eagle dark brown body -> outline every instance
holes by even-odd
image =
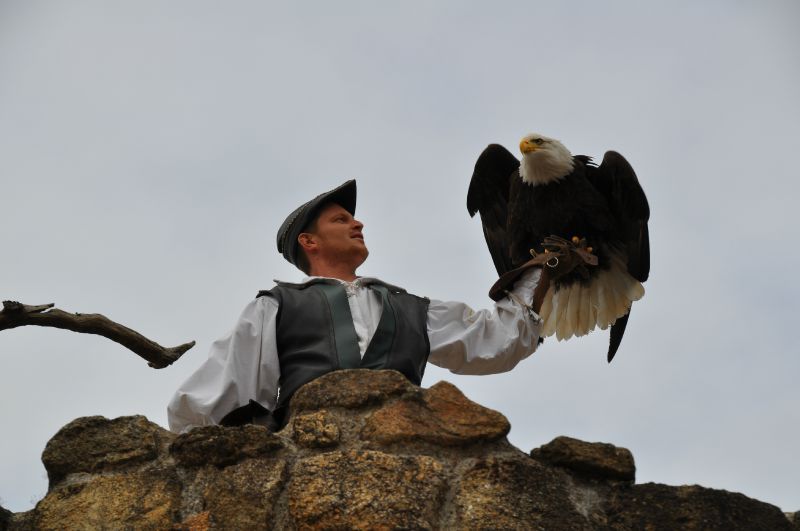
[[[649,276],[649,236],[648,232],[649,206],[633,170],[624,157],[613,151],[606,152],[602,164],[596,167],[586,155],[571,156],[559,142],[543,137],[536,137],[539,142],[532,150],[559,149],[565,171],[559,175],[544,174],[549,178],[536,181],[535,177],[524,180],[521,175],[532,163],[523,158],[526,169],[507,149],[495,144],[488,146],[478,159],[468,193],[468,209],[471,215],[480,211],[486,241],[499,275],[529,260],[531,248],[538,253],[543,251],[542,242],[546,236],[555,235],[569,240],[575,236],[586,239],[598,259],[598,267],[589,268],[589,279],[576,274],[559,279],[558,285],[551,288],[542,310],[545,335],[555,335],[560,339],[583,335],[596,326],[602,328],[611,327],[609,362],[618,348],[627,323],[631,303],[644,295],[641,285]]]
[[[540,254],[544,250],[541,243],[547,236],[556,235],[566,239],[578,236],[586,239],[598,257],[599,267],[605,269],[609,266],[605,250],[607,244],[618,244],[613,237],[614,220],[603,198],[586,177],[586,157],[576,158],[573,172],[562,180],[544,185],[534,186],[525,183],[518,176],[511,179],[510,196],[515,199],[509,202],[508,231],[516,236],[510,240],[510,252],[512,264],[517,267],[531,258],[530,249]],[[547,208],[540,207],[547,204]]]

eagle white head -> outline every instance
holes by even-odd
[[[537,133],[532,133],[522,138],[520,142],[520,149],[522,156],[520,167],[520,175],[523,181],[533,186],[546,184],[560,180],[570,174],[574,165],[572,154],[560,141]]]

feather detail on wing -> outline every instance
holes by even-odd
[[[507,223],[510,180],[518,173],[519,160],[505,148],[497,144],[491,144],[481,154],[476,162],[467,197],[467,206],[470,216],[480,213],[485,239],[498,274],[501,275],[513,268],[509,251],[509,240],[507,232]]]
[[[650,255],[648,222],[650,213],[648,202],[634,171],[626,159],[616,151],[607,151],[602,162],[598,167],[587,165],[587,177],[595,188],[604,195],[611,211],[615,218],[625,249],[626,260],[625,267],[632,278],[638,281],[637,285],[625,286],[625,298],[632,301],[641,297],[643,290],[640,283],[648,280],[650,267]],[[611,328],[608,356],[608,362],[612,360],[619,346],[627,324],[630,308],[630,304],[624,316],[618,316]]]
[[[627,270],[635,279],[641,282],[646,281],[649,275],[650,259],[648,222],[650,213],[648,202],[634,171],[626,159],[616,151],[607,151],[600,166],[586,165],[587,177],[592,184],[605,198],[622,236],[627,262]]]

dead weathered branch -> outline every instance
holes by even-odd
[[[0,312],[0,331],[27,325],[54,327],[78,332],[101,335],[124,346],[146,360],[152,368],[165,368],[178,359],[196,343],[192,341],[172,348],[166,348],[148,339],[137,332],[113,321],[100,314],[90,314],[70,313],[54,308],[54,304],[39,305],[37,306],[25,305],[15,301],[3,301],[3,308]]]

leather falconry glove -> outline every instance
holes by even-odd
[[[533,267],[542,267],[542,275],[534,294],[532,308],[538,313],[545,295],[550,284],[562,277],[575,271],[583,277],[588,278],[588,266],[596,266],[598,262],[597,256],[593,254],[585,239],[569,241],[554,235],[545,238],[543,242],[544,252],[537,254],[530,260],[518,267],[502,275],[490,289],[489,295],[495,302],[504,297],[513,284],[524,272]]]

